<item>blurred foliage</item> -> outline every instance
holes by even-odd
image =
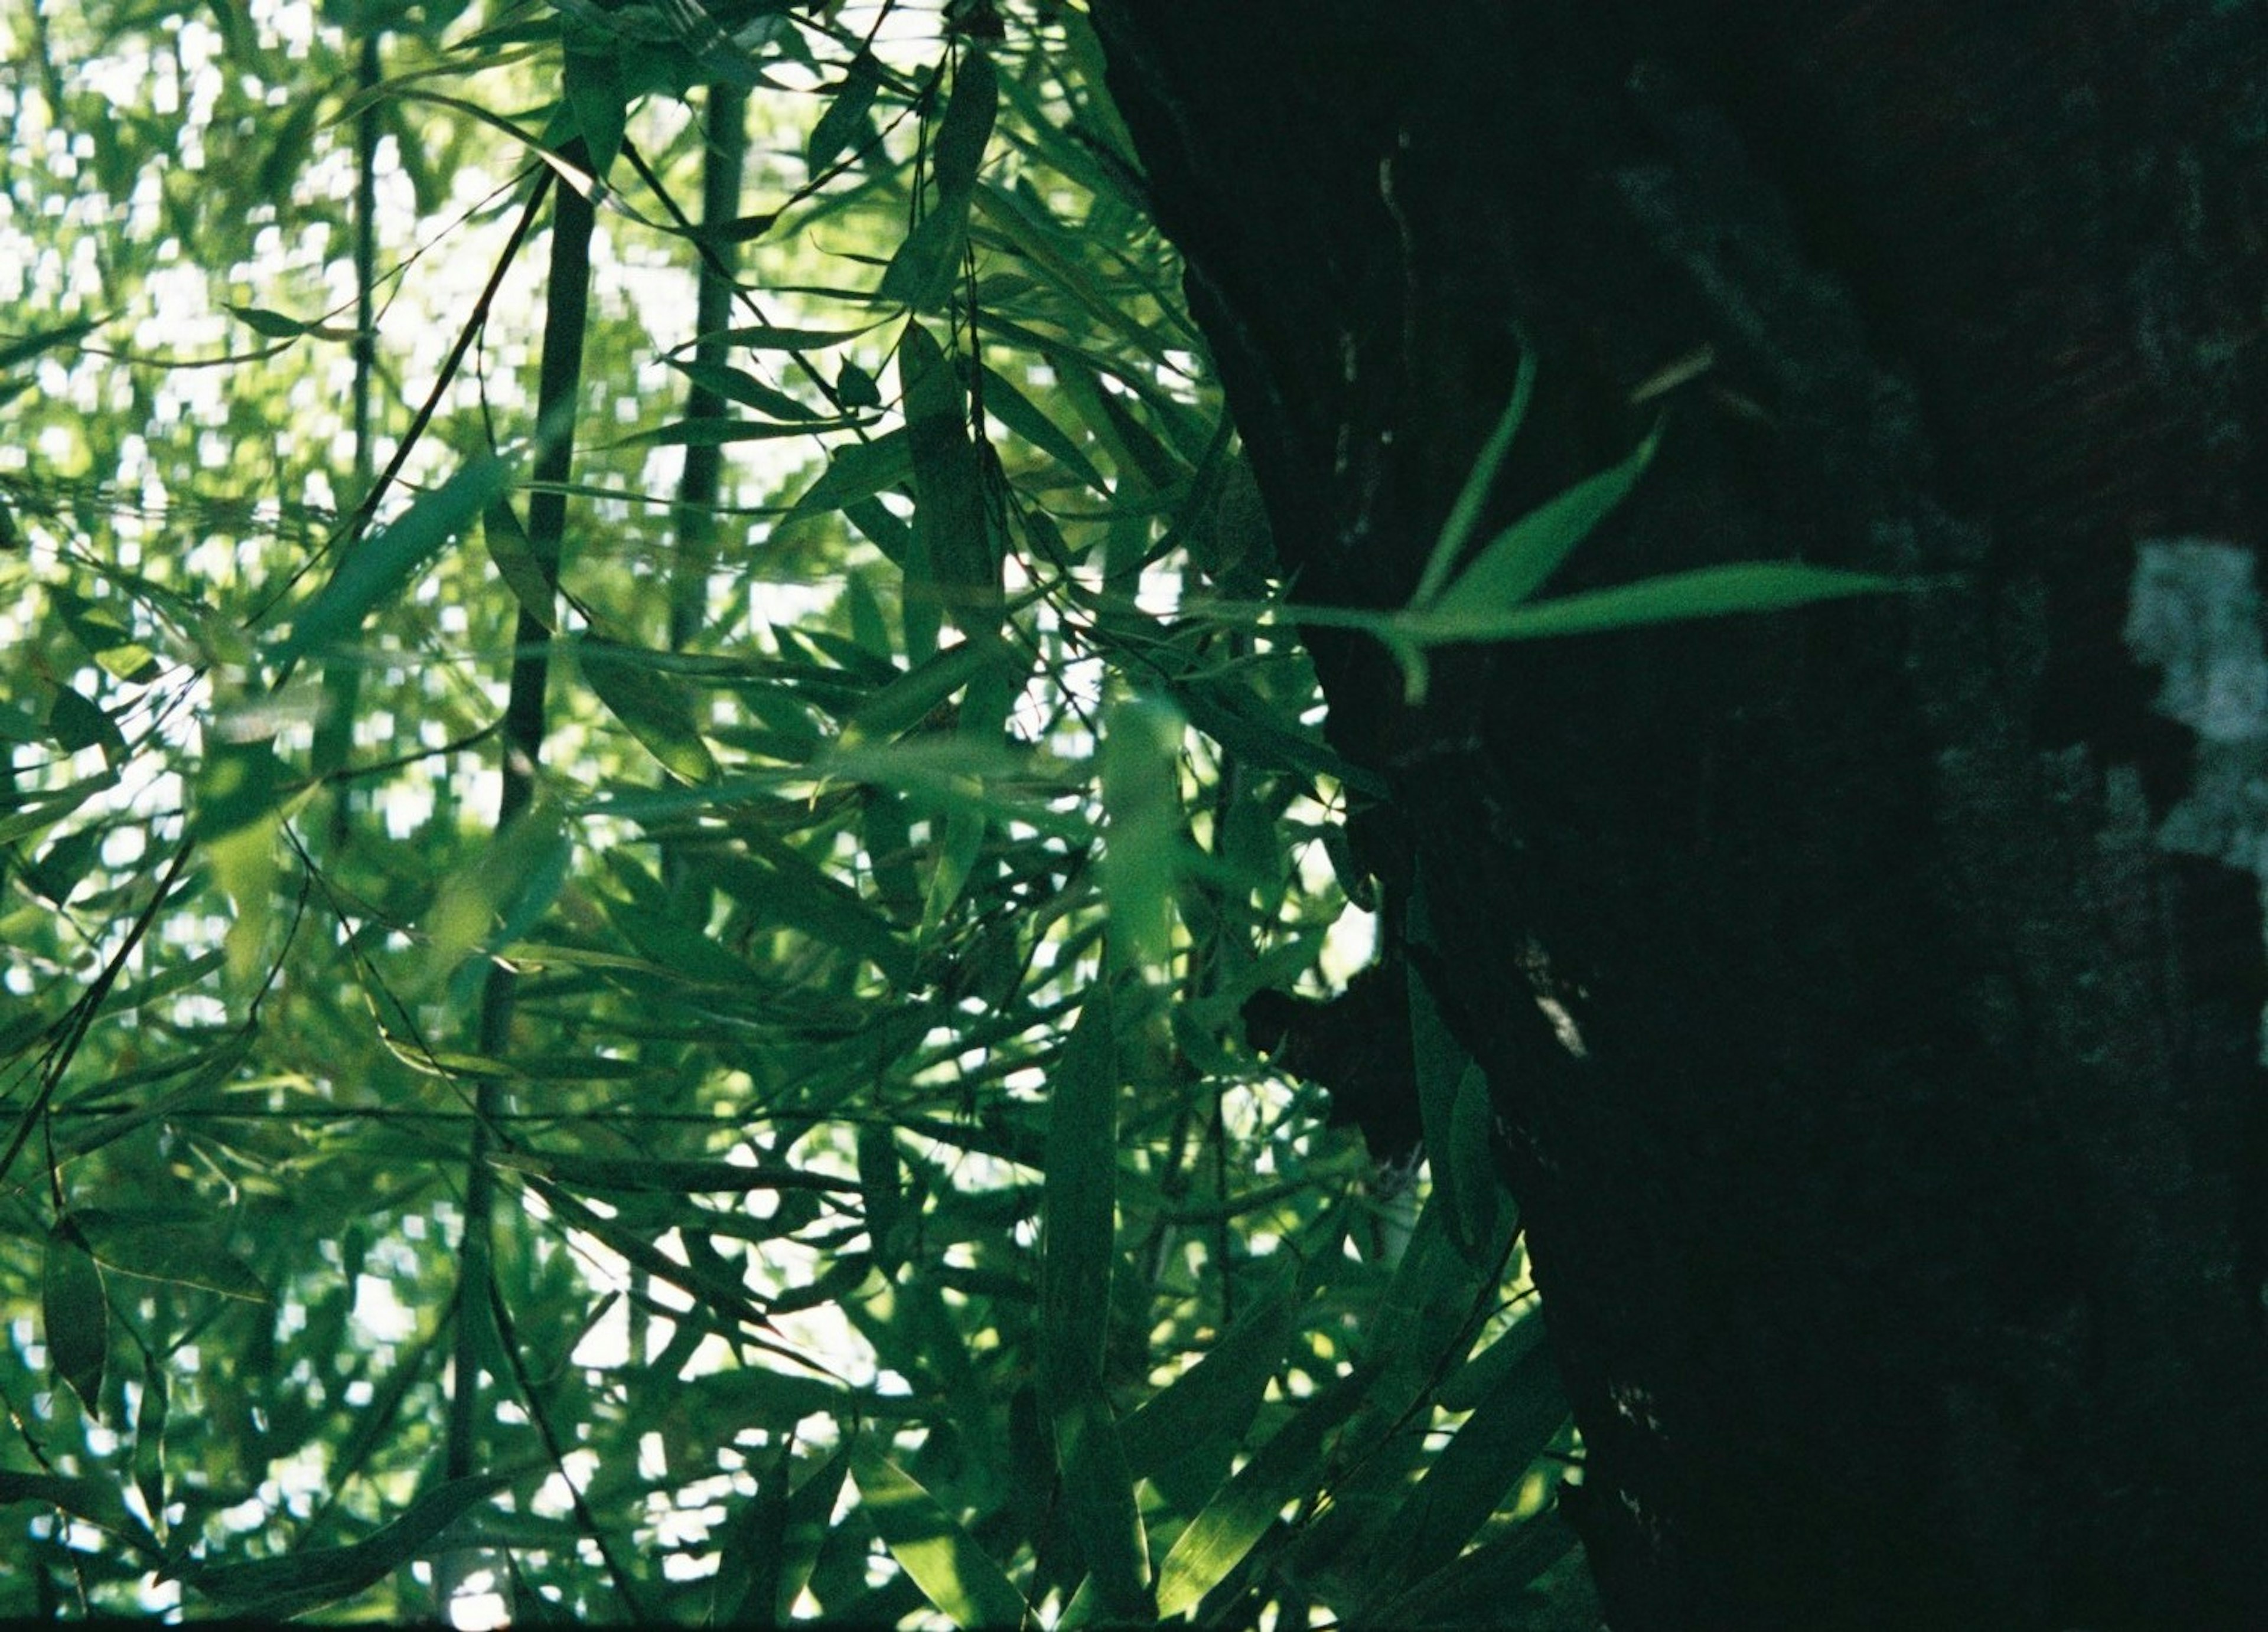
[[[1080,11],[1068,5],[324,2],[12,4],[0,13],[0,932],[1,1616],[438,1614],[610,1621],[1583,1626],[1588,1597],[1551,1495],[1570,1445],[1469,1070],[1422,1003],[1411,1018],[1435,1178],[1401,1185],[1244,1046],[1239,1009],[1263,988],[1322,989],[1365,956],[1336,827],[1365,783],[1323,744],[1314,679],[1270,597],[1267,530]],[[596,204],[588,308],[567,299],[539,254],[565,188]],[[565,346],[580,383],[540,428],[541,359]],[[702,331],[703,267],[730,314]]]

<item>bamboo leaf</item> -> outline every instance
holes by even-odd
[[[510,1481],[504,1475],[470,1475],[439,1485],[416,1498],[399,1517],[360,1542],[343,1547],[305,1549],[277,1558],[183,1568],[174,1572],[186,1586],[240,1612],[276,1615],[293,1614],[350,1597],[377,1584],[391,1572],[437,1550],[432,1544],[450,1525],[503,1489]]]
[[[934,188],[928,212],[902,242],[881,278],[877,292],[881,299],[917,311],[933,310],[940,304],[959,268],[976,180],[990,138],[998,99],[995,71],[985,52],[963,53],[931,149]]]
[[[930,1602],[959,1628],[1011,1628],[1024,1626],[1031,1614],[1024,1599],[999,1567],[928,1490],[868,1441],[861,1440],[853,1459],[853,1474],[861,1498],[861,1512]]]
[[[807,517],[842,509],[909,481],[914,474],[911,441],[905,428],[900,426],[867,442],[840,446],[832,455],[828,467],[783,517],[782,528]]]
[[[667,770],[688,783],[712,780],[719,768],[697,725],[693,697],[672,677],[657,668],[654,653],[587,634],[576,644],[582,674],[609,710]]]
[[[1296,1327],[1295,1307],[1287,1290],[1279,1289],[1249,1309],[1197,1364],[1152,1397],[1123,1424],[1120,1432],[1131,1474],[1145,1478],[1182,1513],[1196,1513],[1227,1474]]]
[[[941,349],[919,321],[907,324],[898,353],[917,505],[915,526],[936,577],[933,592],[948,618],[971,636],[998,632],[1002,611],[1002,552],[987,513],[982,467],[970,437],[967,406],[961,386]]]
[[[1438,537],[1410,604],[1423,607],[1432,601],[1462,555],[1532,398],[1536,367],[1535,352],[1523,349],[1512,401],[1477,457]]]
[[[112,1209],[91,1208],[75,1214],[93,1259],[99,1266],[122,1275],[206,1290],[244,1302],[263,1304],[272,1301],[267,1288],[247,1267],[226,1250],[211,1231],[178,1219],[140,1219]]]
[[[1214,1496],[1176,1540],[1160,1570],[1157,1599],[1160,1616],[1169,1620],[1187,1614],[1245,1557],[1288,1502],[1321,1485],[1332,1437],[1363,1404],[1376,1368],[1360,1365],[1308,1397],[1292,1416]]]
[[[0,342],[0,373],[11,370],[49,350],[75,345],[99,327],[98,320],[81,319]]]
[[[1117,955],[1132,967],[1152,968],[1162,966],[1171,952],[1176,883],[1182,836],[1180,785],[1182,723],[1177,711],[1160,701],[1129,700],[1116,703],[1106,717],[1101,771],[1102,798],[1108,819],[1102,888]]]
[[[1523,603],[1627,496],[1652,459],[1661,436],[1659,426],[1617,465],[1562,492],[1492,538],[1434,600],[1412,602],[1420,612],[1450,620],[1497,614]],[[1525,407],[1516,394],[1514,407]]]
[[[473,522],[512,483],[512,466],[502,459],[483,454],[469,460],[441,487],[422,496],[391,526],[355,545],[330,582],[300,609],[273,655],[279,668],[310,652],[328,650],[353,635],[371,611],[405,588],[427,562]]]
[[[48,1234],[42,1261],[41,1289],[42,1331],[48,1351],[50,1367],[77,1394],[89,1415],[99,1420],[102,1410],[102,1389],[107,1356],[109,1310],[101,1272],[76,1223],[68,1215],[55,1223]]]
[[[1898,578],[1794,562],[1747,562],[1672,574],[1485,614],[1453,614],[1445,606],[1423,614],[1402,614],[1395,621],[1409,636],[1432,643],[1553,637],[1727,614],[1778,611],[1837,599],[1894,592],[1910,586]]]
[[[1110,485],[1074,440],[1006,379],[988,366],[982,371],[985,413],[999,419],[1011,431],[1049,455],[1098,493],[1108,493]]]
[[[731,366],[676,360],[672,364],[696,384],[723,398],[780,420],[801,423],[822,419],[822,413],[784,392],[768,385],[747,371]]]
[[[807,174],[816,178],[867,129],[869,114],[880,85],[880,64],[870,51],[862,47],[846,66],[844,77],[807,139],[805,154]]]

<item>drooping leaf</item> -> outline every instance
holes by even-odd
[[[823,417],[821,411],[765,383],[747,371],[725,365],[693,362],[676,362],[675,365],[697,385],[725,399],[779,420],[799,423],[816,421]]]
[[[330,582],[297,613],[287,636],[275,647],[274,660],[282,666],[307,653],[326,651],[350,637],[374,608],[405,588],[427,562],[474,521],[511,483],[513,469],[507,460],[483,454],[469,460],[442,486],[425,495],[387,528],[353,546]]]
[[[616,54],[580,51],[571,48],[563,53],[563,85],[594,176],[604,179],[622,146],[625,128],[628,100]]]
[[[107,1357],[109,1308],[102,1275],[75,1222],[68,1215],[53,1224],[46,1239],[41,1276],[42,1330],[53,1371],[76,1393],[89,1415],[99,1419],[102,1413],[102,1391]]]
[[[976,177],[990,136],[998,100],[995,71],[986,53],[973,51],[961,54],[954,85],[938,125],[931,152],[933,188],[927,213],[902,242],[878,286],[879,298],[920,312],[936,309],[958,271]]]
[[[264,337],[275,339],[293,339],[311,332],[316,326],[270,309],[261,307],[231,305],[226,308],[239,320]]]
[[[1159,1571],[1157,1600],[1160,1615],[1169,1620],[1187,1614],[1245,1557],[1292,1499],[1320,1485],[1332,1437],[1364,1403],[1373,1370],[1359,1367],[1336,1378],[1301,1402],[1298,1410],[1219,1490],[1177,1539]]]
[[[48,328],[0,340],[0,374],[11,370],[49,350],[75,345],[99,326],[96,319],[78,319]]]
[[[1116,950],[1133,967],[1161,967],[1171,951],[1178,860],[1182,843],[1180,792],[1181,717],[1170,706],[1153,700],[1132,699],[1115,703],[1106,717],[1101,766],[1102,800],[1108,818],[1103,887]]]
[[[49,709],[48,726],[56,743],[72,754],[92,746],[100,748],[106,763],[114,769],[128,758],[128,745],[117,724],[99,705],[76,690],[59,687]]]
[[[1145,1401],[1122,1427],[1122,1438],[1131,1473],[1148,1481],[1181,1511],[1194,1515],[1219,1487],[1247,1437],[1270,1378],[1282,1363],[1295,1325],[1295,1307],[1287,1290],[1278,1289],[1247,1311],[1197,1364]]]
[[[693,700],[683,687],[656,665],[655,654],[589,634],[576,644],[582,674],[611,712],[672,774],[690,783],[708,781],[717,775],[718,767],[698,727]]]
[[[921,1483],[911,1477],[869,1440],[862,1438],[853,1454],[853,1474],[861,1498],[861,1513],[932,1604],[957,1626],[965,1628],[1020,1628],[1031,1614],[1023,1597],[997,1563]]]
[[[970,437],[966,401],[959,381],[939,346],[918,320],[909,320],[898,350],[917,507],[915,524],[936,579],[932,592],[946,616],[970,636],[996,634],[1002,612],[1002,555],[987,512],[981,462]],[[908,594],[921,592],[909,579]]]
[[[127,612],[117,600],[99,601],[89,599],[63,585],[49,592],[54,604],[72,635],[100,667],[118,680],[139,686],[154,680],[162,671],[155,657],[136,634]]]
[[[267,1287],[208,1229],[187,1221],[162,1217],[141,1218],[117,1209],[98,1207],[81,1209],[75,1215],[96,1263],[114,1273],[212,1292],[230,1298],[259,1305],[273,1301]]]
[[[862,47],[845,67],[843,78],[806,141],[805,155],[807,173],[816,178],[867,129],[868,117],[880,84],[880,66],[870,51]]]
[[[401,1515],[359,1542],[342,1547],[302,1549],[281,1557],[239,1562],[186,1566],[172,1572],[188,1588],[239,1613],[276,1615],[295,1614],[352,1597],[383,1580],[389,1573],[433,1552],[438,1540],[449,1526],[511,1482],[503,1475],[476,1474],[441,1483],[419,1496]]]
[[[846,445],[834,452],[828,467],[789,510],[780,525],[784,527],[809,516],[842,509],[911,480],[913,473],[912,446],[907,431],[901,426],[868,441]]]

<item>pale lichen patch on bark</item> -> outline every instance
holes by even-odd
[[[2189,790],[2167,813],[2154,837],[2161,850],[2207,857],[2254,874],[2262,881],[2263,912],[2268,912],[2268,644],[2264,643],[2261,600],[2253,552],[2235,544],[2201,538],[2146,539],[2139,542],[2124,638],[2134,658],[2161,673],[2156,709],[2197,733]],[[2263,1013],[2261,1058],[2268,1064],[2268,1013]]]

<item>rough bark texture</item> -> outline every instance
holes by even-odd
[[[1389,780],[1357,836],[1399,900],[1424,892],[1436,952],[1424,961],[1454,1027],[1491,1074],[1556,1348],[1590,1455],[1578,1520],[1618,1632],[1658,1627],[2268,1627],[2268,1342],[2263,1327],[2262,834],[2268,831],[2268,679],[2252,569],[2268,502],[2268,6],[2235,0],[1677,5],[1666,0],[1094,2],[1118,96],[1214,347],[1300,599],[1388,605],[1407,599],[1437,526],[1512,384],[1521,334],[1542,357],[1541,388],[1498,506],[1506,517],[1626,452],[1663,404],[1631,405],[1632,388],[1705,342],[1717,366],[1668,395],[1669,432],[1635,501],[1565,569],[1553,591],[1756,555],[1932,576],[1932,592],[1773,616],[1465,653],[1440,665],[1427,709],[1405,711],[1391,665],[1359,639],[1315,636],[1338,744]],[[1565,1005],[1581,1035],[1571,1048],[1531,995]]]

